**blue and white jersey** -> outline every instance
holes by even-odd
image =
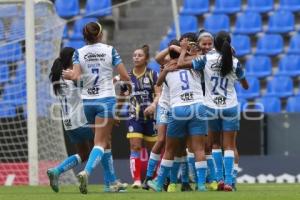
[[[220,73],[221,67],[220,69],[221,55],[217,51],[213,50],[204,55],[200,56],[192,60],[193,68],[196,70],[204,70],[205,88],[205,105],[211,108],[217,109],[220,108],[230,108],[238,105],[237,97],[234,85],[235,81],[243,79],[245,76],[244,70],[242,68],[238,60],[233,56],[233,71],[224,77],[222,77]]]
[[[108,97],[115,97],[115,91],[113,83],[113,68],[122,62],[121,58],[115,49],[111,46],[105,44],[99,43],[95,43],[97,44],[87,45],[75,51],[73,57],[73,64],[80,64],[82,73],[81,78],[83,83],[82,99],[96,99]]]
[[[166,77],[166,84],[168,85],[170,94],[170,106],[171,108],[181,106],[189,105],[197,103],[203,103],[203,94],[201,85],[200,74],[194,71],[195,70],[189,70],[184,69],[176,71],[172,72],[169,72]]]
[[[80,88],[76,86],[74,82],[70,80],[65,80],[61,79],[60,82],[61,88],[58,94],[58,99],[60,100],[62,117],[65,130],[73,130],[83,126],[87,123],[87,119],[86,119],[83,107],[81,96]]]
[[[158,105],[165,109],[169,111],[170,109],[170,98],[169,87],[164,83],[162,86],[162,90],[158,103]]]

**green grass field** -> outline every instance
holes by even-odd
[[[151,191],[135,190],[129,189],[128,193],[103,193],[101,187],[96,185],[89,186],[89,193],[86,195],[79,194],[78,188],[74,186],[61,187],[59,193],[55,193],[48,187],[42,186],[36,187],[20,186],[8,187],[0,186],[0,200],[66,200],[75,200],[79,199],[96,200],[163,200],[181,200],[186,199],[190,200],[194,199],[201,200],[273,200],[300,200],[300,184],[257,184],[253,185],[247,184],[239,184],[237,192],[206,192],[202,193],[198,192],[181,193],[183,192],[169,193],[164,192],[162,193],[155,193]]]

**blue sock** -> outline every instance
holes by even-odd
[[[207,164],[208,166],[207,175],[207,179],[209,183],[214,182],[212,181],[216,181],[216,170],[215,163],[213,159],[212,155],[206,155]]]
[[[160,159],[161,154],[160,156],[160,154],[156,154],[152,152],[150,154],[149,162],[148,160],[147,172],[146,174],[147,178],[151,179],[154,175],[154,172]]]
[[[112,156],[111,149],[106,149],[102,157],[101,162],[102,166],[104,170],[104,181],[106,185],[110,185],[108,184],[113,183],[116,181],[116,178],[113,164],[113,160]]]
[[[170,178],[170,183],[176,184],[178,179],[178,174],[181,162],[180,164],[180,157],[175,157],[174,160],[173,165],[171,169]]]
[[[223,165],[223,161],[222,150],[220,149],[213,149],[212,151],[212,155],[216,165],[216,178],[218,182],[222,180],[224,180]]]
[[[200,185],[204,185],[206,181],[207,164],[207,161],[199,161],[201,162],[196,162],[195,165],[197,173],[198,178],[197,183],[198,187]]]
[[[104,152],[104,149],[102,147],[98,146],[94,146],[90,153],[89,157],[84,170],[89,174],[87,175],[90,175],[92,171],[97,165],[101,160],[102,156]]]
[[[192,180],[196,183],[198,178],[197,175],[196,169],[195,166],[195,158],[194,153],[192,153],[188,152],[188,157],[189,173],[191,174],[191,178],[192,176],[194,180]]]
[[[56,168],[58,170],[59,174],[63,173],[74,167],[78,164],[81,163],[81,159],[79,155],[78,154],[74,154],[76,155],[73,155],[64,160],[63,162],[59,164]]]
[[[236,163],[234,164],[233,177],[233,182],[232,180],[233,184],[236,184],[236,180],[238,173],[238,164]]]
[[[185,156],[181,157],[181,171],[182,171],[181,175],[181,179],[182,183],[189,183],[189,168],[187,160],[187,158],[188,157]]]
[[[232,185],[233,174],[234,160],[234,151],[232,150],[225,150],[224,153],[224,160],[225,176],[225,184]]]
[[[173,165],[173,160],[168,160],[162,159],[159,171],[158,170],[157,182],[157,186],[160,188],[162,188],[166,178],[170,172],[171,169]]]

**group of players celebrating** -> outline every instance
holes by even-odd
[[[59,57],[54,62],[49,76],[53,86],[54,93],[60,100],[64,125],[66,133],[77,148],[77,154],[70,156],[57,166],[47,171],[51,187],[55,192],[59,191],[59,176],[64,172],[71,169],[82,162],[87,161],[84,170],[77,175],[80,184],[79,189],[81,193],[87,194],[88,178],[97,164],[101,162],[104,172],[104,192],[118,192],[126,190],[127,184],[120,181],[116,178],[111,151],[111,134],[114,123],[119,116],[119,109],[128,98],[128,115],[126,119],[130,144],[130,167],[133,180],[132,188],[138,188],[151,189],[158,192],[162,191],[166,182],[168,182],[167,192],[175,192],[179,171],[181,180],[181,191],[192,191],[191,181],[195,182],[195,190],[200,191],[215,190],[232,191],[236,189],[235,181],[238,165],[238,154],[236,146],[236,138],[239,127],[239,107],[234,85],[237,80],[243,88],[248,89],[248,84],[245,78],[244,71],[234,54],[234,49],[230,46],[231,40],[230,35],[226,32],[219,32],[215,37],[205,30],[198,33],[186,33],[178,40],[174,39],[169,44],[167,48],[158,53],[155,59],[162,66],[159,74],[146,66],[149,60],[149,47],[145,45],[135,50],[133,54],[134,68],[128,73],[117,51],[111,46],[101,43],[102,35],[102,26],[96,22],[90,22],[83,28],[83,36],[88,44],[77,50],[70,48],[64,48]],[[141,178],[141,164],[140,153],[143,145],[151,151],[147,169],[146,177],[143,184]],[[114,84],[116,82],[121,84],[120,94],[117,103]],[[120,74],[116,78],[112,77],[114,68]]]

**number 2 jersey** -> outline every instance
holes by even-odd
[[[113,68],[122,62],[121,58],[115,49],[111,46],[105,44],[99,43],[95,43],[97,44],[87,45],[75,51],[73,57],[73,64],[80,64],[81,68],[81,79],[83,82],[82,99],[96,99],[108,97],[115,97],[115,90],[113,82]]]
[[[220,73],[221,67],[220,69],[221,56],[216,50],[212,50],[205,55],[197,57],[198,58],[193,59],[192,63],[195,70],[204,70],[205,90],[205,105],[211,108],[217,109],[220,108],[230,108],[238,105],[237,97],[234,85],[235,81],[243,79],[245,75],[243,70],[238,60],[233,57],[233,70],[223,78]]]
[[[58,98],[60,102],[63,121],[64,126],[65,130],[73,130],[80,127],[84,126],[87,122],[84,111],[81,97],[81,93],[79,87],[77,87],[73,81],[69,80],[62,80],[61,78],[60,82],[61,88],[58,95]]]
[[[189,105],[196,103],[203,103],[203,94],[201,84],[200,73],[197,72],[193,70],[189,70],[183,69],[178,71],[170,72],[168,73],[165,80],[166,80],[166,84],[168,85],[170,97],[170,107],[173,107]]]

